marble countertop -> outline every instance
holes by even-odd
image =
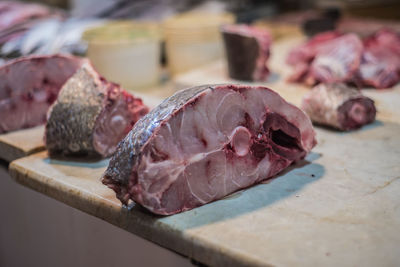
[[[10,162],[16,159],[44,150],[44,144],[43,140],[44,130],[44,125],[32,128],[16,131],[4,134],[0,134],[0,159]]]
[[[97,162],[73,162],[48,159],[46,151],[16,160],[10,164],[10,174],[17,182],[97,217],[162,246],[211,266],[320,266],[395,266],[400,264],[397,252],[400,245],[400,196],[400,124],[378,120],[373,124],[351,133],[342,133],[321,129],[317,130],[319,144],[307,158],[275,178],[264,183],[234,194],[226,198],[187,212],[167,217],[154,216],[138,206],[123,208],[112,191],[101,184],[100,178],[108,163],[107,159]]]

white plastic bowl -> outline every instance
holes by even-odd
[[[87,54],[97,71],[107,79],[107,80],[121,84],[124,88],[129,89],[138,90],[158,84],[160,79],[160,36],[156,25],[145,23],[119,22],[115,22],[104,26],[90,30],[85,33],[84,37],[88,42],[88,49]]]
[[[223,42],[219,31],[219,27],[224,24],[228,24],[234,22],[234,16],[230,14],[225,14],[186,13],[171,18],[164,22],[163,27],[166,40],[166,52],[168,63],[168,69],[173,76],[202,66],[219,59],[224,56]]]

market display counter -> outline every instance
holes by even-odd
[[[268,182],[234,194],[226,198],[187,212],[167,217],[154,216],[138,206],[124,208],[116,198],[114,192],[101,184],[100,178],[107,165],[107,160],[91,163],[50,160],[45,151],[11,162],[10,174],[17,182],[158,244],[211,266],[224,266],[299,265],[303,266],[318,265],[348,265],[357,264],[365,266],[396,265],[400,263],[395,251],[400,241],[398,230],[400,223],[398,208],[400,204],[398,193],[400,189],[400,124],[379,120],[357,132],[341,134],[328,130],[317,130],[319,144],[308,157]]]
[[[10,165],[10,174],[17,182],[84,212],[97,217],[127,231],[202,263],[213,266],[353,266],[395,266],[400,264],[397,249],[400,244],[400,235],[398,231],[400,224],[400,137],[400,86],[389,91],[365,90],[364,93],[375,100],[378,112],[376,122],[356,131],[344,133],[322,128],[316,128],[318,144],[305,159],[290,167],[275,178],[253,187],[233,194],[223,199],[180,214],[164,217],[151,214],[139,206],[123,207],[112,190],[102,185],[100,179],[108,163],[108,159],[96,162],[70,161],[49,159],[46,151],[15,160]],[[288,84],[281,78],[265,83],[294,104],[299,104],[302,96],[307,90],[303,87]],[[193,85],[210,82],[211,75],[202,75],[199,80],[189,79]],[[226,82],[223,72],[214,82]],[[279,65],[272,65],[271,70],[279,70]],[[275,62],[280,62],[275,56]]]

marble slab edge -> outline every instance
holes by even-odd
[[[10,162],[17,159],[42,151],[45,149],[43,141],[44,125],[31,128],[21,130],[0,135],[0,159]]]
[[[37,172],[30,170],[24,166],[24,160],[30,156],[10,162],[9,170],[10,176],[18,183],[72,207],[103,220],[127,231],[175,252],[181,255],[210,266],[272,266],[256,259],[247,257],[239,252],[227,251],[207,241],[192,236],[158,220],[163,217],[153,215],[138,206],[131,210],[96,196],[84,191],[80,192],[70,188],[65,187],[61,184],[52,183],[51,178],[47,178]],[[38,154],[46,154],[48,153],[42,152]]]

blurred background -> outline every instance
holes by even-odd
[[[210,63],[224,57],[224,51],[219,29],[220,25],[234,22],[252,24],[269,30],[274,41],[288,37],[301,36],[311,36],[327,30],[338,30],[342,32],[354,32],[363,37],[371,34],[383,27],[389,27],[399,32],[399,20],[400,1],[392,0],[310,0],[303,1],[289,0],[280,1],[266,0],[222,0],[218,1],[148,0],[45,0],[41,1],[0,1],[0,64],[17,57],[32,54],[69,53],[82,56],[88,56],[98,71],[108,79],[122,84],[126,88],[135,90],[158,86],[180,74]]]

